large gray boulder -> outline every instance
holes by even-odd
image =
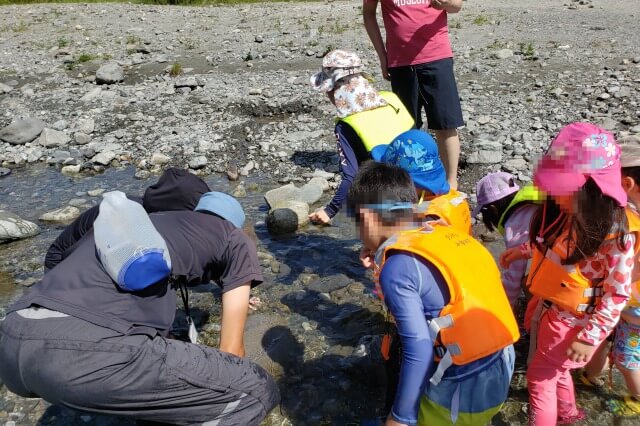
[[[308,204],[313,204],[317,202],[321,198],[323,194],[323,188],[322,183],[313,180],[300,188],[300,193],[296,200],[304,202]]]
[[[295,232],[295,231],[309,223],[309,206],[305,203],[298,201],[286,201],[276,204],[269,212],[266,219],[268,231],[274,234],[283,234]]]
[[[0,243],[26,238],[37,235],[40,231],[40,228],[34,223],[27,221],[8,211],[4,210],[0,210]]]
[[[41,133],[45,127],[45,123],[40,120],[32,118],[25,118],[27,119],[16,120],[0,131],[0,140],[15,145],[21,145],[35,140]]]
[[[270,208],[274,208],[277,204],[298,199],[300,195],[300,189],[296,187],[293,183],[268,191],[264,196],[265,200]]]
[[[55,147],[59,147],[68,145],[71,140],[70,136],[63,132],[47,128],[45,128],[40,135],[36,141],[40,145],[48,148]]]
[[[99,84],[112,84],[120,82],[124,80],[124,71],[122,67],[115,62],[111,61],[104,64],[97,70],[96,75],[96,82]]]

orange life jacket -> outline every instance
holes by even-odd
[[[436,226],[433,231],[417,230],[399,232],[393,237],[377,255],[376,262],[380,271],[389,255],[398,251],[416,254],[436,267],[441,273],[448,286],[450,297],[449,303],[443,308],[438,318],[429,321],[429,327],[436,346],[445,350],[441,363],[446,356],[453,364],[464,365],[494,353],[518,340],[519,336],[518,327],[501,282],[500,273],[491,254],[484,246],[466,233],[461,232],[452,227]]]
[[[631,208],[627,208],[627,216],[629,223],[629,232],[634,232],[636,237],[636,243],[634,253],[634,268],[632,272],[631,297],[627,305],[635,308],[640,307],[640,227],[640,214],[638,211]]]
[[[471,235],[472,229],[470,210],[466,195],[456,190],[452,190],[448,193],[443,195],[436,196],[429,200],[425,200],[426,208],[424,216],[434,215],[444,220],[451,226],[464,233]],[[423,203],[419,203],[419,210]]]
[[[526,286],[532,295],[538,296],[577,316],[581,316],[587,313],[591,313],[599,303],[604,292],[600,284],[602,279],[590,280],[584,276],[577,265],[562,265],[562,260],[566,258],[568,254],[565,242],[568,234],[565,232],[559,237],[552,248],[543,253],[538,249],[534,247],[531,267]],[[627,207],[626,211],[629,233],[635,233],[635,245],[634,250],[637,254],[640,244],[640,217]],[[618,237],[612,234],[608,238],[613,239]]]

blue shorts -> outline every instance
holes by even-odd
[[[615,335],[615,339],[612,353],[615,364],[629,370],[640,370],[640,325],[631,324],[623,319],[621,319],[616,328]]]
[[[416,65],[389,68],[392,90],[403,102],[416,121],[416,128],[420,129],[423,125],[421,112],[424,107],[426,113],[428,129],[435,130],[455,129],[464,125],[460,101],[454,74],[452,57]]]
[[[440,383],[436,386],[428,384],[420,403],[418,426],[433,426],[458,425],[462,426],[483,425],[489,423],[492,417],[499,412],[508,395],[510,383],[514,370],[515,354],[512,344],[501,351],[497,359],[488,366],[482,368],[478,371],[470,371],[458,377],[444,377]]]

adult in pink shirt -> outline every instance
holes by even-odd
[[[428,128],[434,131],[447,174],[447,179],[452,189],[457,189],[457,172],[460,149],[457,128],[464,124],[453,68],[453,55],[448,34],[447,13],[456,13],[462,8],[462,0],[363,0],[363,11],[364,25],[378,55],[383,77],[391,81],[392,89],[399,97],[414,117],[417,129],[422,127],[422,108],[426,112]],[[383,40],[376,17],[378,1],[380,2],[386,35],[386,45]]]

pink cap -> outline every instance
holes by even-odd
[[[476,192],[477,204],[472,213],[472,217],[477,216],[482,208],[503,198],[520,190],[520,188],[515,182],[515,177],[509,173],[503,172],[495,172],[484,176],[476,185]]]
[[[627,196],[621,185],[620,158],[620,150],[612,133],[589,123],[573,123],[564,127],[555,138],[538,165],[534,175],[534,184],[543,191],[551,195],[570,195],[578,191],[586,182],[589,177],[593,179],[604,195],[608,196],[616,200],[620,206],[626,206]]]

